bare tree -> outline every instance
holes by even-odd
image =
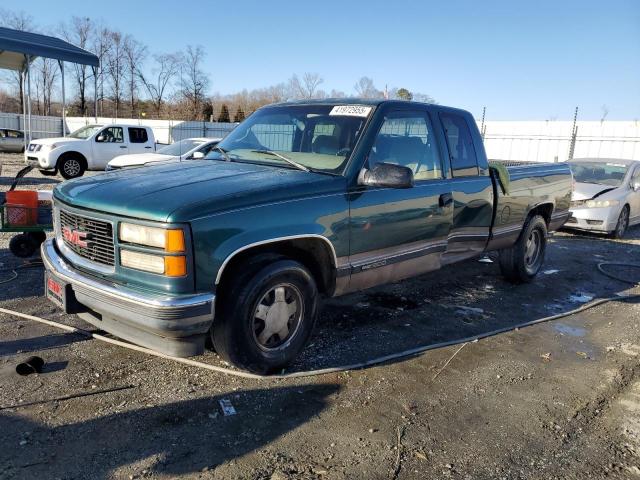
[[[104,116],[104,103],[105,93],[104,95],[106,65],[111,46],[111,32],[107,27],[100,25],[95,26],[92,45],[93,51],[99,59],[99,65],[96,70],[96,78],[94,78],[94,85],[97,90],[94,94],[98,101],[99,111],[100,116]]]
[[[87,17],[76,17],[74,16],[68,24],[61,24],[59,28],[61,35],[69,42],[83,49],[87,49],[92,36],[94,32],[94,26],[91,20]],[[89,67],[85,65],[81,65],[73,63],[73,70],[76,84],[78,91],[78,99],[80,112],[83,116],[87,114],[87,105],[86,100],[87,86],[87,82],[91,75]]]
[[[23,11],[19,12],[13,12],[8,10],[0,9],[0,25],[12,29],[26,31],[33,31],[36,29],[33,18],[32,16],[27,14]],[[22,113],[24,106],[24,94],[22,78],[22,73],[17,71],[11,71],[9,75],[17,90],[19,96],[20,110]]]
[[[354,88],[358,96],[364,98],[376,98],[384,96],[375,86],[372,79],[368,77],[364,76],[358,80],[354,86]]]
[[[120,113],[120,106],[122,98],[123,86],[125,79],[125,70],[126,66],[125,51],[125,46],[126,38],[118,31],[112,31],[110,35],[111,46],[106,57],[106,72],[110,83],[111,93],[115,108],[115,117],[117,118]]]
[[[147,54],[147,48],[142,44],[130,36],[126,36],[124,44],[124,50],[126,74],[128,85],[128,90],[131,114],[133,118],[135,115],[138,89],[139,85],[139,70],[143,61]]]
[[[316,98],[321,93],[318,90],[318,86],[324,81],[318,73],[313,73],[307,72],[303,74],[301,79],[295,74],[288,80],[289,98],[304,99]],[[320,95],[324,97],[324,92]]]
[[[48,58],[39,58],[34,66],[37,73],[36,84],[42,99],[42,109],[41,111],[43,115],[51,115],[52,94],[54,85],[59,73],[59,68],[55,60]]]
[[[180,53],[162,54],[153,56],[155,65],[151,70],[151,75],[145,75],[139,70],[138,75],[148,94],[154,106],[156,116],[159,117],[162,109],[164,99],[167,94],[167,89],[170,84],[176,77],[180,71],[181,57]]]
[[[184,99],[188,102],[191,118],[195,119],[200,116],[202,103],[209,85],[209,79],[201,68],[201,65],[205,55],[204,47],[200,46],[194,47],[190,45],[187,47],[181,67],[181,93]]]

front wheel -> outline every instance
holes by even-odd
[[[499,260],[500,269],[504,277],[509,281],[513,283],[527,283],[532,281],[539,271],[543,263],[546,250],[547,240],[547,226],[543,217],[537,215],[528,219],[518,240],[511,248],[500,251]]]
[[[629,224],[629,208],[626,204],[622,209],[617,222],[615,230],[610,233],[610,237],[616,239],[620,239],[624,237],[628,228]]]
[[[58,166],[60,173],[64,179],[71,179],[81,177],[84,173],[85,169],[82,161],[75,157],[67,157],[62,160]]]
[[[236,366],[260,374],[265,374],[276,371],[291,363],[305,345],[312,332],[315,322],[318,300],[317,286],[311,273],[302,265],[296,261],[285,259],[279,259],[268,264],[260,263],[252,270],[238,269],[238,275],[227,287],[211,330],[212,343],[221,357]]]

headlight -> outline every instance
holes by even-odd
[[[589,200],[585,202],[585,206],[588,208],[604,208],[618,205],[620,201],[616,200]]]
[[[157,274],[161,274],[172,277],[177,277],[187,275],[186,262],[186,257],[182,256],[163,256],[137,252],[124,249],[120,251],[120,263],[122,266],[135,269]]]
[[[167,229],[127,223],[121,223],[119,227],[119,239],[124,242],[163,249],[168,252],[185,252],[185,246],[184,233],[182,229]]]

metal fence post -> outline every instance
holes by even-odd
[[[578,130],[577,123],[578,107],[575,108],[571,137],[568,158],[568,160],[572,160],[574,154],[577,135]]]

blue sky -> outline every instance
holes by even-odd
[[[83,0],[3,0],[3,9],[28,12],[39,25],[54,25],[74,15],[90,17],[136,37],[154,52],[177,51],[189,44],[202,44],[208,53],[204,67],[211,77],[211,92],[227,93],[272,85],[286,80],[294,73],[319,72],[324,79],[323,90],[336,89],[352,94],[355,81],[363,75],[373,78],[378,89],[386,84],[428,94],[440,103],[468,109],[478,117],[486,105],[488,120],[571,119],[575,106],[580,106],[580,120],[600,120],[605,105],[610,119],[629,120],[640,119],[640,0],[526,1],[376,1],[244,1],[224,2],[183,0],[129,1],[110,0],[106,3]]]

